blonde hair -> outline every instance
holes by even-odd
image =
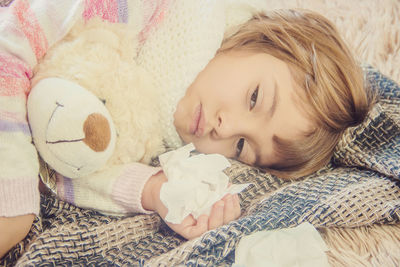
[[[265,14],[256,14],[247,22],[242,25],[231,35],[225,38],[218,53],[222,53],[234,50],[245,50],[260,53],[267,53],[287,63],[295,82],[304,91],[297,93],[302,101],[301,105],[316,127],[311,131],[305,134],[302,140],[294,142],[274,137],[274,150],[281,159],[281,163],[270,166],[258,166],[280,177],[292,179],[301,177],[316,171],[328,163],[332,156],[333,151],[343,132],[347,128],[361,123],[365,118],[372,105],[374,97],[364,86],[364,82],[362,70],[355,60],[333,24],[323,16],[311,11],[310,10],[275,10]]]

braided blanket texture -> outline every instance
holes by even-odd
[[[42,266],[113,266],[174,266],[182,264],[189,266],[225,266],[233,263],[235,247],[243,236],[262,230],[292,227],[306,221],[317,227],[352,227],[375,224],[392,224],[400,222],[400,118],[400,88],[396,83],[370,67],[365,67],[367,81],[374,90],[379,90],[380,99],[362,125],[347,130],[337,147],[331,164],[318,172],[300,181],[287,182],[237,162],[226,171],[233,183],[253,183],[240,195],[244,215],[239,219],[229,224],[209,232],[194,240],[186,241],[171,231],[157,215],[140,215],[124,218],[101,215],[94,211],[82,209],[61,201],[50,195],[41,195],[41,216],[37,218],[28,237],[14,248],[2,261],[1,265]]]

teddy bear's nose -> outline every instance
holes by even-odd
[[[84,123],[83,128],[85,135],[83,142],[89,146],[93,150],[97,152],[104,151],[108,146],[110,142],[111,138],[111,131],[109,123],[107,119],[102,115],[98,113],[91,113],[87,118]]]

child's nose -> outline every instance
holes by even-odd
[[[236,134],[234,129],[238,128],[237,119],[233,118],[232,116],[228,116],[221,114],[219,114],[217,120],[215,128],[215,133],[216,131],[217,138],[224,139],[230,138],[231,137]]]

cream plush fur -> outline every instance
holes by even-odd
[[[161,130],[159,126],[159,97],[148,73],[138,66],[135,60],[138,46],[137,36],[139,29],[135,29],[132,25],[114,24],[104,22],[98,19],[93,19],[85,23],[81,22],[77,24],[63,41],[48,51],[43,61],[38,64],[32,82],[34,87],[37,82],[48,77],[59,77],[76,83],[95,94],[100,99],[105,101],[105,105],[109,112],[116,127],[117,140],[114,152],[107,164],[115,164],[133,162],[149,163],[151,158],[164,151]],[[156,112],[148,112],[152,109]]]

